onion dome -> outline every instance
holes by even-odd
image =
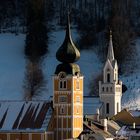
[[[80,53],[79,51],[74,44],[71,37],[70,25],[69,14],[68,16],[67,22],[66,33],[65,38],[63,43],[56,53],[56,57],[58,61],[65,63],[73,63],[77,61],[80,57]]]

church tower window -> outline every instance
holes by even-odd
[[[80,102],[80,96],[77,96],[76,98],[76,102]]]
[[[107,76],[107,82],[110,83],[110,73],[108,73]]]
[[[107,103],[106,106],[106,113],[109,114],[109,103]]]
[[[108,92],[108,87],[106,87],[106,92]]]
[[[67,81],[65,80],[60,80],[59,84],[59,88],[62,90],[66,90],[67,88]]]
[[[110,87],[110,92],[112,92],[112,87]]]
[[[67,88],[66,74],[65,72],[60,72],[59,75],[58,75],[60,80],[59,81],[59,89],[64,90]]]
[[[76,82],[76,89],[79,90],[80,88],[80,84],[78,79]]]
[[[59,96],[59,103],[66,103],[67,101],[67,96],[61,95],[63,96]]]
[[[64,82],[63,85],[64,83],[63,88],[66,89],[66,81],[62,81]]]
[[[76,114],[79,114],[79,107],[77,105],[76,110]]]
[[[60,81],[60,88],[61,90],[63,86],[63,82],[61,81]]]
[[[65,108],[62,106],[60,109],[60,114],[65,114]]]

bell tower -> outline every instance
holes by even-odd
[[[63,43],[56,53],[56,57],[59,62],[60,60],[60,64],[56,67],[55,73],[53,77],[53,103],[55,119],[55,125],[56,125],[54,134],[55,136],[55,140],[60,140],[72,138],[77,138],[82,131],[83,129],[83,77],[80,71],[80,67],[75,63],[80,57],[80,53],[79,51],[74,44],[71,37],[70,27],[69,14],[68,17],[65,38]]]
[[[110,38],[108,50],[107,58],[103,71],[103,81],[99,81],[99,94],[101,102],[103,102],[102,111],[101,113],[103,117],[111,117],[121,111],[121,106],[122,88],[122,81],[118,80],[118,69],[117,60],[115,60],[114,55],[112,39],[112,33],[110,30]]]

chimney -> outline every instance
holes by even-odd
[[[84,115],[84,121],[87,122],[88,120],[87,115]]]
[[[135,129],[135,122],[133,122],[133,129]]]
[[[101,125],[103,125],[104,129],[104,131],[107,131],[107,119],[102,119],[101,121]]]
[[[92,121],[88,121],[88,124],[91,128]]]
[[[99,120],[100,113],[98,108],[97,107],[96,114],[96,119],[98,123],[100,119]]]

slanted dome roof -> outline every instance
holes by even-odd
[[[79,51],[74,44],[71,37],[70,26],[69,15],[68,18],[66,30],[66,33],[65,38],[63,43],[56,53],[56,57],[58,61],[65,63],[72,63],[77,61],[80,57],[80,53]]]
[[[56,69],[55,74],[58,74],[63,71],[64,73],[65,71],[67,75],[68,74],[77,75],[78,73],[81,74],[80,72],[80,68],[77,64],[71,63],[67,64],[69,63],[64,63],[66,64],[59,64]]]

